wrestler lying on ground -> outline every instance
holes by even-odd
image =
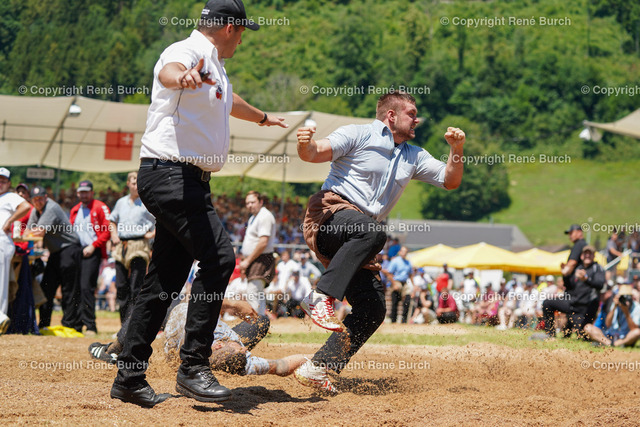
[[[225,299],[223,303],[222,312],[228,312],[244,320],[232,328],[220,319],[214,332],[214,338],[210,360],[212,369],[240,375],[257,375],[272,374],[282,376],[289,376],[312,356],[309,355],[293,355],[278,359],[267,359],[252,355],[250,351],[266,336],[270,325],[269,320],[266,316],[259,316],[251,306],[244,300],[231,300]],[[164,350],[168,360],[179,357],[179,351],[184,339],[184,331],[188,306],[188,298],[184,298],[181,303],[177,304],[170,312],[164,331]],[[94,343],[90,345],[89,352],[92,357],[109,363],[116,364],[118,355],[122,348],[120,340],[108,344]]]

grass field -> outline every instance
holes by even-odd
[[[569,244],[568,240],[562,232],[572,223],[587,223],[593,231],[591,235],[591,242],[602,248],[608,237],[606,231],[595,232],[611,225],[639,223],[640,201],[640,186],[636,181],[640,167],[640,160],[636,159],[610,163],[572,159],[570,163],[560,164],[546,164],[538,162],[529,164],[507,163],[511,183],[509,192],[512,200],[510,207],[493,215],[494,223],[516,224],[534,245]],[[419,219],[421,202],[423,196],[422,183],[412,181],[389,218]]]
[[[421,326],[415,325],[416,333],[399,333],[391,329],[383,328],[377,332],[368,340],[366,344],[424,346],[465,346],[472,343],[486,343],[504,346],[516,349],[528,348],[533,349],[546,349],[550,350],[563,349],[574,351],[603,351],[611,349],[593,347],[590,342],[579,340],[574,337],[570,339],[558,338],[554,340],[545,342],[535,341],[530,339],[534,332],[533,330],[516,328],[504,331],[500,331],[492,327],[483,327],[457,324],[453,327],[463,330],[454,334],[448,332],[448,326],[438,325],[433,328],[441,328],[441,333],[436,332],[427,334],[420,333]],[[265,339],[265,343],[282,344],[293,344],[297,343],[312,344],[323,344],[327,338],[327,333],[314,331],[301,333],[270,333]],[[636,352],[638,349],[626,348],[624,349],[616,349],[621,351]]]
[[[529,340],[534,330],[516,328],[503,331],[490,327],[461,324],[449,325],[415,325],[389,324],[385,323],[367,342],[367,344],[382,345],[411,346],[465,346],[472,343],[483,343],[499,345],[517,349],[565,349],[575,351],[604,351],[593,347],[590,342],[586,342],[576,339],[558,339],[546,342],[535,341]],[[323,344],[331,333],[323,331],[307,322],[299,322],[296,318],[280,319],[273,324],[270,332],[264,339],[265,344]],[[118,312],[96,311],[96,317],[102,323],[110,326],[106,329],[100,329],[100,333],[94,337],[94,341],[107,342],[113,341],[113,334],[119,326],[119,316]],[[61,311],[55,311],[53,315],[62,316]],[[617,349],[623,351],[638,351],[633,349]]]

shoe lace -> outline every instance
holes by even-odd
[[[205,380],[207,384],[207,387],[216,382],[217,382],[217,380],[213,374],[210,369],[203,369],[200,373],[201,375]]]
[[[334,317],[335,315],[334,308],[334,304],[335,298],[333,297],[328,297],[327,299],[326,297],[326,301],[325,305],[326,311],[329,317]]]

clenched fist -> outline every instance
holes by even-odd
[[[453,148],[461,147],[464,143],[466,139],[466,135],[461,129],[452,127],[448,127],[446,132],[444,136],[448,144]]]
[[[297,136],[298,144],[303,145],[305,145],[311,142],[312,138],[316,131],[316,127],[301,127],[303,128],[299,128],[297,132]]]

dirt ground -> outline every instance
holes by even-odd
[[[149,410],[111,399],[109,392],[115,373],[113,366],[90,359],[87,348],[94,338],[65,338],[9,335],[0,337],[0,417],[2,424],[107,425],[267,425],[315,426],[320,425],[530,425],[551,424],[574,425],[638,425],[640,418],[640,353],[614,350],[599,352],[540,349],[517,349],[486,343],[442,347],[420,346],[365,345],[335,382],[341,393],[332,397],[320,395],[301,385],[292,377],[263,376],[241,377],[217,372],[220,382],[234,391],[232,400],[219,404],[207,404],[179,396],[175,391],[175,368],[166,364],[157,339],[147,378],[157,392],[172,393],[175,397]],[[270,359],[297,353],[313,353],[320,345],[260,343],[253,353]],[[442,334],[464,334],[464,328],[453,326],[417,326],[383,325],[383,332]],[[308,325],[292,320],[273,324],[273,333],[309,331]],[[103,332],[118,329],[118,319],[99,319],[98,328]]]

